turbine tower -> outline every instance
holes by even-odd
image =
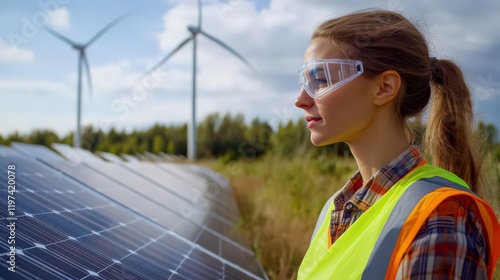
[[[74,147],[79,148],[81,147],[81,143],[80,139],[81,135],[81,102],[82,80],[82,69],[84,66],[88,81],[89,93],[92,94],[92,84],[91,79],[90,68],[88,60],[85,52],[86,48],[90,46],[93,43],[106,32],[126,17],[126,15],[122,15],[110,23],[102,29],[87,42],[88,43],[82,44],[76,43],[64,36],[49,28],[46,28],[46,31],[57,38],[63,41],[71,46],[77,51],[79,55],[78,62],[78,72],[77,95],[77,129],[74,135],[73,140]]]
[[[188,131],[188,159],[192,161],[196,159],[196,145],[197,141],[196,124],[196,77],[197,55],[196,57],[197,49],[197,35],[200,34],[211,40],[226,49],[239,59],[249,67],[254,70],[251,64],[241,55],[220,40],[202,30],[202,9],[201,0],[198,0],[198,26],[187,26],[188,30],[191,34],[191,36],[182,41],[178,46],[146,73],[148,75],[153,72],[165,63],[179,50],[190,41],[193,40],[193,61],[192,84],[192,111],[191,122]]]

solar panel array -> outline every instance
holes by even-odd
[[[206,168],[190,164],[179,164],[159,161],[151,156],[152,161],[142,161],[132,158],[125,162],[119,157],[104,153],[99,157],[85,150],[77,150],[65,145],[59,144],[53,146],[59,154],[43,146],[12,142],[11,147],[0,146],[0,218],[2,225],[0,229],[0,276],[6,279],[268,279],[247,241],[235,232],[235,223],[239,218],[239,212],[226,178]],[[15,183],[15,193],[12,187]]]

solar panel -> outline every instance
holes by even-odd
[[[124,160],[118,156],[114,154],[109,153],[100,151],[97,151],[97,154],[108,161],[113,162],[121,162]]]
[[[95,156],[75,154],[69,156],[72,160],[67,160],[43,146],[13,143],[11,148],[0,145],[0,162],[3,167],[15,162],[16,172],[15,215],[16,219],[15,244],[15,273],[7,272],[10,249],[6,242],[1,242],[0,253],[2,270],[0,274],[8,279],[32,279],[36,276],[45,279],[267,279],[266,275],[248,246],[233,230],[234,217],[227,219],[213,211],[211,200],[201,209],[174,190],[178,188],[189,189],[188,184],[178,185],[179,181],[167,180],[157,182],[130,170],[125,165],[130,163],[107,162]],[[5,206],[8,202],[6,180],[0,180],[1,190],[0,205]],[[0,207],[2,223],[9,223],[7,207]],[[10,233],[8,227],[0,227],[1,240],[6,240]],[[0,173],[4,179],[8,176],[5,168]],[[180,204],[191,214],[182,213]],[[155,169],[166,174],[164,169]],[[66,146],[66,152],[73,150]],[[199,190],[204,187],[190,187]],[[134,162],[139,165],[143,162]]]
[[[146,151],[143,155],[150,160],[154,162],[158,162],[158,161],[162,162],[166,160],[161,157]]]
[[[160,156],[166,160],[169,161],[176,161],[183,160],[186,159],[175,155],[169,154],[162,152],[160,152],[159,155]]]
[[[226,225],[232,226],[239,215],[237,207],[233,202],[229,208],[227,205],[234,200],[227,190],[220,187],[219,185],[204,178],[198,178],[191,173],[186,171],[183,165],[163,163],[158,164],[146,162],[131,163],[128,169],[127,164],[121,165],[105,162],[101,159],[87,151],[83,150],[78,152],[67,146],[58,145],[54,147],[63,154],[73,158],[75,153],[78,153],[84,164],[89,163],[89,167],[93,169],[98,173],[103,173],[99,170],[107,170],[104,175],[113,179],[123,186],[141,186],[141,194],[152,200],[168,205],[179,206],[171,211],[187,216],[192,219],[199,217],[203,219],[204,214],[208,214],[213,220],[207,224],[219,225],[219,227]],[[130,173],[125,177],[123,176],[125,167]],[[224,227],[220,229],[224,232]],[[225,232],[229,233],[229,228]]]
[[[192,204],[195,209],[201,207],[205,213],[210,207],[220,219],[235,222],[239,217],[239,211],[234,199],[228,187],[228,182],[219,176],[217,182],[208,177],[200,176],[192,171],[194,165],[177,164],[161,162],[157,163],[145,162],[134,162],[128,163],[122,161],[119,168],[113,164],[108,164],[98,157],[91,153],[85,150],[76,151],[72,147],[65,145],[55,145],[54,148],[69,158],[78,158],[82,161],[86,162],[90,162],[92,167],[99,169],[106,169],[108,176],[114,176],[116,180],[125,180],[120,178],[123,168],[127,169],[131,174],[126,180],[146,180],[147,182],[137,182],[131,185],[149,186],[152,184],[171,192]],[[109,167],[95,167],[103,164]],[[109,172],[114,169],[116,172]],[[122,182],[122,184],[127,184],[127,182]]]
[[[137,157],[131,155],[125,154],[123,154],[119,155],[127,161],[139,161]]]

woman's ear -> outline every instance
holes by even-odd
[[[387,70],[378,75],[375,80],[379,87],[379,91],[374,95],[373,102],[376,105],[383,105],[393,100],[398,94],[401,87],[401,78],[398,72],[393,70]]]

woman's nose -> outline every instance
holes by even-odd
[[[303,87],[301,87],[301,90],[298,97],[295,101],[295,106],[299,108],[305,109],[311,107],[314,103],[314,99],[309,96]]]

